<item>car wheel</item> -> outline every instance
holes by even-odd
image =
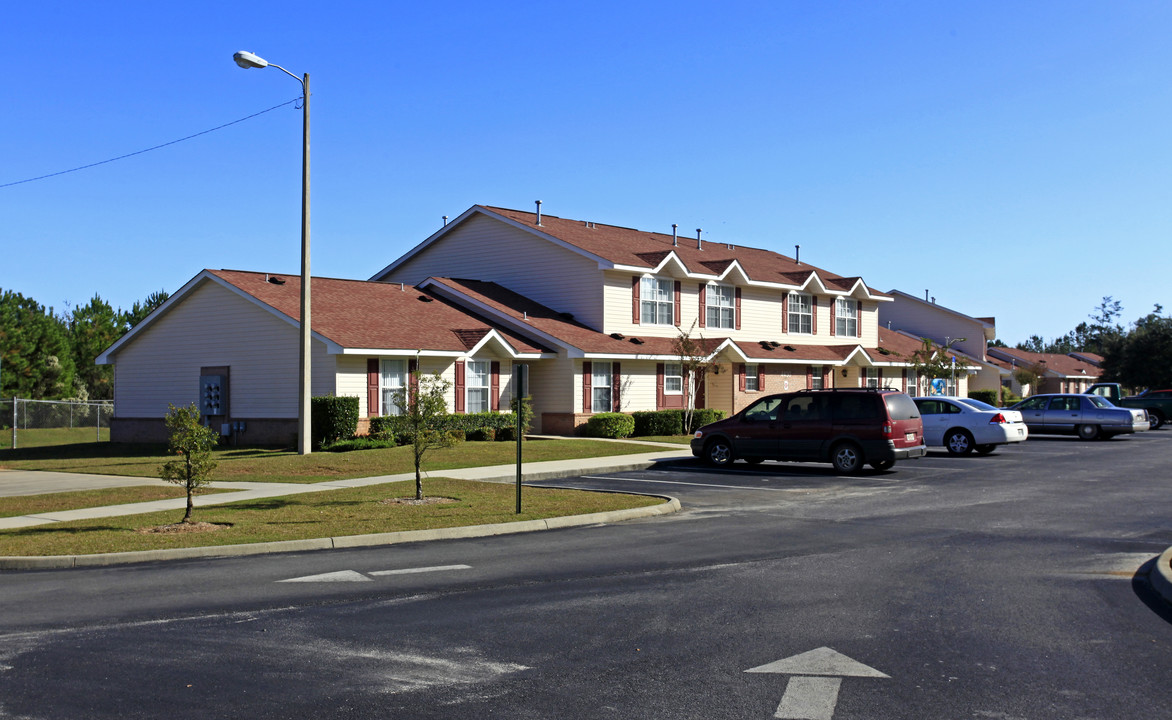
[[[1149,410],[1148,413],[1148,417],[1150,425],[1150,430],[1157,430],[1165,424],[1164,416],[1159,411]]]
[[[973,436],[966,430],[962,429],[954,429],[945,434],[945,443],[944,443],[950,454],[960,456],[967,455],[972,452],[974,444]]]
[[[877,471],[885,471],[891,469],[895,464],[895,460],[885,460],[870,463],[872,468]]]
[[[1100,436],[1100,429],[1098,425],[1080,425],[1077,429],[1078,437],[1084,440],[1094,440]]]
[[[995,450],[996,446],[995,444],[981,444],[974,447],[975,452],[980,455],[987,455],[991,453]]]
[[[731,446],[727,440],[723,438],[716,438],[709,441],[705,447],[704,456],[706,462],[713,467],[726,467],[732,464],[734,458]]]
[[[752,457],[750,458],[745,458],[745,462],[750,465],[757,465],[761,464],[764,460],[764,458],[756,457]]]
[[[841,474],[853,474],[857,473],[861,470],[863,463],[863,457],[860,448],[852,443],[848,442],[837,444],[832,450],[831,455],[831,460],[835,470]]]

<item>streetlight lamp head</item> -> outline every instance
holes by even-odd
[[[234,60],[239,67],[247,69],[254,68],[263,68],[267,67],[269,63],[263,59],[250,52],[244,51],[239,51],[234,54]]]

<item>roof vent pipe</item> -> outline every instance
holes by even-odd
[[[929,290],[927,289],[925,289],[925,302],[928,302],[929,300]]]
[[[701,240],[702,229],[698,228],[696,229],[697,237],[697,249],[702,251],[702,238]]]
[[[536,226],[542,226],[541,217],[541,209],[542,201],[538,200],[535,201],[536,205]]]
[[[448,217],[449,216],[446,215],[442,216],[443,224],[445,228],[448,223]]]
[[[800,258],[800,244],[795,244],[795,260],[796,264],[801,265]]]
[[[673,236],[673,247],[678,247],[678,237],[677,232],[678,224],[674,223],[672,224]]]

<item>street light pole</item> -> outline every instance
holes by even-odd
[[[311,291],[310,268],[310,76],[306,72],[301,79],[278,64],[270,63],[250,52],[241,51],[234,54],[235,63],[242,68],[263,68],[270,65],[280,70],[301,83],[303,90],[303,139],[301,255],[300,330],[299,389],[298,398],[298,453],[304,456],[312,452],[310,407],[311,389]]]

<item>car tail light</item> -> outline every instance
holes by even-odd
[[[894,437],[893,426],[892,424],[884,424],[883,427],[883,433],[886,438],[890,438]]]
[[[990,424],[1002,424],[1008,422],[1005,417],[1002,413],[998,413],[990,419]]]

